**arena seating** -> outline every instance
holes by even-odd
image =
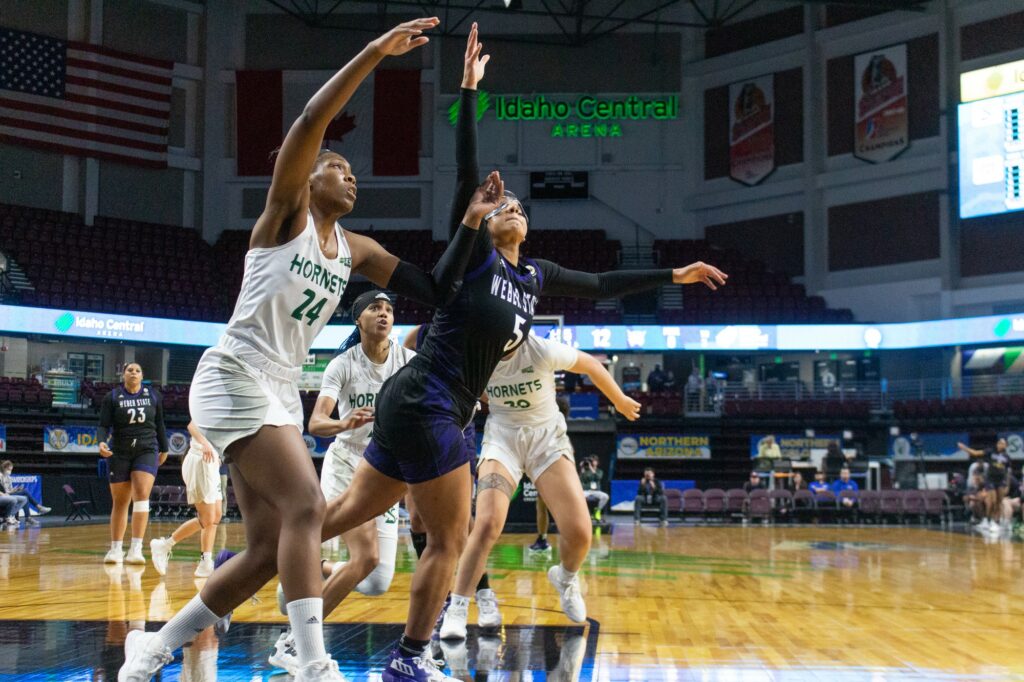
[[[52,405],[53,395],[51,391],[43,387],[35,378],[25,379],[13,377],[0,376],[0,407],[19,409],[49,409]]]
[[[847,400],[730,400],[724,404],[724,416],[736,418],[753,417],[789,418],[804,417],[867,418],[870,414],[871,403],[866,401]]]
[[[87,227],[76,214],[0,203],[0,242],[24,271],[35,289],[20,296],[26,305],[224,322],[230,315],[240,286],[249,236],[247,231],[225,231],[211,248],[195,229],[101,216]],[[654,261],[663,265],[678,265],[706,259],[730,273],[730,285],[715,293],[702,287],[687,287],[682,308],[659,310],[660,323],[815,322],[844,322],[853,320],[849,310],[828,310],[822,298],[806,295],[802,285],[792,284],[786,275],[767,271],[763,263],[746,259],[735,252],[718,249],[701,240],[661,240],[654,243]],[[552,259],[565,267],[593,272],[617,268],[622,245],[608,238],[602,229],[535,231],[524,246],[526,256]],[[387,230],[365,232],[398,256],[429,270],[446,247],[427,230]],[[622,322],[618,308],[598,305],[585,299],[544,298],[538,306],[538,314],[559,314],[576,324],[612,324]],[[401,322],[417,324],[428,321],[433,310],[412,301],[402,301]],[[371,285],[355,281],[346,293],[337,315],[343,317],[352,299]]]
[[[903,422],[912,422],[924,425],[930,424],[943,425],[971,423],[1005,423],[1005,417],[1010,416],[1019,418],[1024,411],[1024,395],[994,395],[963,398],[911,400],[896,402],[893,407],[894,417]]]
[[[682,265],[697,261],[704,261],[713,264],[729,274],[729,285],[715,292],[703,287],[689,287],[685,289],[683,309],[660,311],[659,320],[664,323],[694,324],[710,322],[735,323],[747,321],[782,323],[842,323],[853,321],[852,311],[827,309],[823,297],[807,296],[803,285],[792,283],[787,275],[768,271],[763,262],[747,259],[734,250],[719,249],[702,240],[656,240],[653,247],[656,262],[665,267]]]

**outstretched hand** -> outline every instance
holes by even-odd
[[[484,218],[492,211],[498,208],[504,200],[504,185],[498,171],[492,171],[481,186],[479,186],[472,196],[465,215],[464,224],[473,229],[477,229]]]
[[[486,67],[491,55],[481,55],[483,44],[478,41],[478,25],[475,21],[468,36],[464,61],[464,73],[462,83],[462,88],[475,90],[479,82],[484,76]]]
[[[677,284],[682,284],[703,283],[713,290],[717,290],[718,286],[724,286],[728,278],[728,275],[711,265],[701,262],[697,262],[690,265],[680,268],[673,269],[673,282]]]
[[[633,399],[623,394],[614,403],[614,408],[629,421],[636,421],[640,416],[641,404]]]
[[[403,23],[397,26],[373,41],[369,44],[382,56],[398,56],[406,53],[429,42],[428,38],[422,35],[423,32],[437,26],[441,21],[436,17],[418,19]]]

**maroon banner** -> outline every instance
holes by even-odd
[[[854,156],[873,163],[885,162],[895,157],[909,146],[909,130],[907,66],[906,45],[901,44],[855,56],[855,133]]]
[[[419,70],[380,70],[375,73],[374,84],[373,123],[373,175],[378,176],[414,176],[419,174],[419,157],[421,137],[421,90]]]
[[[750,186],[758,184],[775,170],[774,99],[773,76],[767,75],[754,79],[730,85],[729,93],[730,111],[729,131],[730,151],[730,178]]]
[[[263,176],[273,174],[273,164],[269,159],[270,153],[280,145],[283,139],[282,129],[283,113],[283,90],[282,71],[236,71],[236,149],[237,172],[238,176]]]

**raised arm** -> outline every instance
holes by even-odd
[[[385,56],[402,54],[429,42],[422,32],[438,25],[439,20],[434,17],[414,20],[400,25],[370,43],[313,95],[286,135],[275,161],[274,171],[265,209],[255,226],[250,241],[252,247],[277,245],[283,228],[291,238],[305,226],[305,209],[308,204],[309,174],[314,165],[328,125],[347,103],[359,85]]]
[[[481,55],[483,45],[478,41],[478,25],[474,22],[468,37],[464,60],[464,70],[460,93],[460,102],[456,127],[456,150],[457,172],[456,187],[450,213],[449,224],[449,240],[454,237],[459,227],[460,222],[479,183],[479,171],[477,155],[477,86],[484,76],[489,55]]]
[[[718,285],[724,285],[729,275],[701,261],[682,268],[671,269],[633,270],[612,271],[601,273],[589,273],[567,269],[547,260],[537,258],[535,262],[540,270],[543,295],[596,299],[618,298],[652,289],[668,284],[686,284],[702,282],[714,291]]]
[[[976,449],[971,448],[962,442],[958,442],[957,445],[960,450],[963,451],[971,457],[980,457],[984,455],[984,450]]]
[[[593,383],[613,404],[618,412],[631,422],[639,419],[641,404],[628,397],[603,365],[597,359],[585,352],[577,350],[577,360],[568,370],[575,373],[585,374],[590,377]]]

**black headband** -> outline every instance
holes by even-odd
[[[357,321],[362,312],[373,303],[378,300],[386,302],[394,307],[394,301],[386,292],[379,290],[371,290],[362,294],[356,298],[352,306],[351,315],[353,321]]]

